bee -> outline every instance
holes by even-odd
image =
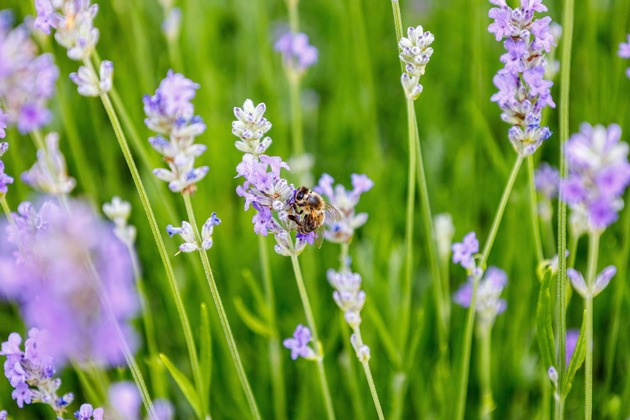
[[[316,245],[320,248],[323,241],[323,235],[321,231],[323,228],[326,220],[333,221],[337,221],[341,219],[341,214],[335,207],[327,203],[319,194],[304,186],[296,190],[293,206],[296,215],[288,215],[289,219],[295,222],[298,226],[298,233],[303,234],[307,234],[311,232],[316,232]]]

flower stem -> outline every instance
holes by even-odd
[[[291,254],[291,260],[298,289],[309,327],[311,331],[316,351],[319,357],[317,362],[319,375],[328,418],[331,420],[335,420],[335,415],[323,363],[324,357],[323,347],[320,341],[305,285],[303,279],[297,254]]]
[[[209,259],[205,251],[200,249],[199,253],[206,277],[221,324],[237,373],[240,382],[249,405],[252,415],[256,419],[262,419],[248,380],[243,367],[235,340],[215,281]],[[193,209],[190,194],[183,193],[183,199],[185,204],[188,220],[192,227],[198,241],[200,242],[200,236]]]
[[[593,297],[590,291],[588,295],[585,299],[585,315],[586,319],[585,328],[586,351],[585,362],[585,420],[590,420],[592,417],[593,373]],[[600,232],[591,232],[589,238],[587,276],[587,289],[592,290],[595,280],[598,261]]]
[[[278,334],[278,328],[276,314],[276,306],[268,252],[264,236],[258,235],[258,242],[260,259],[268,313],[268,320],[273,334],[269,340],[269,355],[272,372],[272,390],[274,401],[274,419],[282,420],[286,418],[286,413],[285,409],[286,403],[286,398],[283,363],[282,364],[280,341]]]
[[[361,360],[368,384],[372,397],[377,413],[379,420],[384,420],[384,416],[383,412],[376,388],[369,364],[369,361],[365,360]],[[360,348],[364,345],[361,334],[360,328],[358,327],[352,329],[355,336],[356,342],[357,347]]]
[[[143,183],[121,126],[108,94],[101,94],[101,100],[110,120],[120,147],[130,172],[148,221],[150,228],[164,267],[170,288],[170,292],[174,299],[182,327],[188,351],[195,382],[198,391],[202,391],[202,383],[197,352],[193,338],[192,331],[188,317],[185,311],[182,299],[176,284],[173,268],[169,259],[156,219]],[[86,60],[85,65],[94,69],[92,63]],[[207,408],[205,405],[203,408],[204,417],[208,415]]]
[[[538,212],[537,198],[535,186],[535,178],[533,156],[531,155],[527,157],[528,175],[530,198],[530,207],[532,227],[537,258],[537,263],[541,263],[544,259],[544,254],[542,244],[539,221]]]
[[[476,295],[480,276],[474,274],[473,279],[473,288],[470,306],[468,310],[464,335],[464,343],[461,366],[460,365],[459,389],[457,405],[455,418],[461,420],[464,418],[469,370],[472,335],[474,324],[476,301]],[[493,245],[505,208],[521,166],[524,157],[518,155],[505,188],[487,240],[480,258],[479,267],[485,269],[486,262]]]
[[[402,331],[401,348],[405,349],[406,343],[408,336],[408,328],[410,319],[413,269],[414,254],[413,239],[414,223],[416,182],[416,167],[417,163],[416,142],[414,138],[416,133],[415,127],[414,108],[413,100],[407,100],[408,144],[409,152],[408,168],[407,191],[406,217],[405,224],[405,246],[406,250],[405,263],[405,272],[402,289],[403,297],[401,323],[400,331]]]
[[[495,406],[492,395],[491,380],[491,326],[489,327],[478,327],[478,331],[477,338],[479,342],[479,370],[481,389],[481,397],[480,418],[485,419],[491,419],[491,412],[494,410]]]
[[[571,61],[574,15],[574,0],[565,0],[562,27],[562,50],[560,67],[561,71],[560,88],[559,115],[560,158],[559,167],[560,175],[563,180],[568,174],[568,158],[565,152],[565,143],[569,136],[569,105]],[[566,256],[567,242],[567,209],[560,189],[558,211],[558,264],[559,272],[557,277],[556,298],[555,331],[557,335],[557,355],[556,366],[559,378],[558,382],[562,385],[566,369],[565,365],[566,343],[566,315],[565,304],[566,300],[567,266]],[[561,395],[556,402],[555,419],[559,420],[564,418],[564,399]]]
[[[286,5],[289,13],[289,17],[290,29],[293,34],[299,32],[299,13],[298,6],[299,0],[285,0]]]

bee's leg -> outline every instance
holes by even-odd
[[[287,216],[289,220],[291,220],[297,224],[298,226],[302,226],[302,223],[299,217],[295,215],[291,215],[291,214]]]

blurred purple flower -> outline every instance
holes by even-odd
[[[540,192],[544,197],[550,200],[556,198],[560,181],[560,175],[558,170],[544,161],[535,172],[535,184],[536,190]]]
[[[68,211],[64,211],[48,200],[37,210],[30,203],[24,202],[18,208],[18,213],[14,214],[15,227],[5,223],[0,229],[7,232],[7,241],[0,242],[0,294],[7,299],[15,300],[18,304],[26,324],[47,330],[52,338],[48,344],[49,353],[61,367],[68,358],[82,363],[89,361],[100,365],[115,366],[125,361],[115,329],[108,314],[101,304],[102,297],[108,300],[109,309],[120,325],[129,344],[133,349],[136,340],[131,328],[127,323],[137,313],[138,305],[130,256],[125,246],[113,234],[111,226],[97,217],[90,206],[80,201],[68,201]],[[96,283],[93,273],[85,263],[88,254],[101,283]]]
[[[104,412],[103,408],[98,408],[94,409],[91,404],[86,404],[81,405],[79,410],[74,413],[74,417],[78,420],[103,420]]]
[[[473,270],[475,267],[474,254],[479,251],[479,243],[474,232],[469,232],[464,238],[462,242],[453,244],[452,247],[453,254],[452,259],[453,263],[459,263],[464,268],[468,270]]]
[[[283,340],[283,346],[291,350],[291,357],[294,361],[299,357],[310,359],[315,356],[314,350],[308,346],[312,338],[309,328],[299,324],[294,332],[293,337]]]
[[[478,314],[478,321],[484,325],[491,325],[498,314],[503,313],[507,306],[507,302],[499,297],[503,289],[507,284],[507,275],[503,270],[492,266],[487,269],[479,283],[477,289],[477,298],[475,308]],[[457,290],[453,296],[453,300],[459,305],[466,308],[470,307],[472,301],[473,287],[472,276],[464,285]]]
[[[571,136],[566,144],[566,151],[569,161],[569,176],[561,181],[561,198],[570,205],[572,212],[572,223],[578,232],[602,230],[617,220],[617,213],[623,206],[622,196],[630,181],[630,165],[628,161],[628,146],[625,142],[621,142],[621,128],[614,123],[607,127],[600,125],[594,127],[584,122],[580,127],[580,132]]]
[[[136,385],[136,384],[130,381],[122,381],[111,384],[108,391],[108,406],[115,411],[118,416],[123,419],[130,420],[139,419],[139,415],[141,406],[141,397]]]
[[[545,69],[547,64],[544,58],[544,52],[549,52],[556,44],[550,28],[551,17],[534,20],[534,13],[547,11],[541,0],[521,0],[521,7],[512,10],[504,0],[489,0],[496,6],[490,10],[489,15],[494,21],[488,28],[489,32],[494,34],[498,42],[505,37],[504,46],[507,52],[501,56],[501,61],[505,64],[505,68],[499,70],[493,81],[499,91],[491,96],[491,100],[497,103],[502,111],[502,119],[513,126],[508,133],[509,139],[517,153],[522,156],[531,155],[552,133],[548,128],[540,126],[542,110],[548,106],[554,108],[555,104],[550,93],[552,82],[544,79]]]
[[[12,29],[11,24],[11,11],[0,11],[0,103],[3,107],[0,111],[0,138],[4,138],[5,134],[4,128],[8,125],[15,125],[22,134],[27,133],[40,128],[50,121],[51,113],[46,107],[46,101],[55,94],[55,85],[59,72],[53,61],[53,56],[49,54],[37,55],[37,46],[30,37],[30,33],[25,23]]]
[[[567,332],[565,344],[566,346],[566,354],[565,352],[566,361],[567,368],[575,351],[576,346],[580,335],[580,331],[576,329],[568,329]]]
[[[8,189],[8,185],[13,183],[14,179],[10,176],[4,173],[4,163],[1,159],[0,161],[0,195],[3,195],[7,193]]]
[[[360,197],[363,193],[368,191],[373,187],[374,183],[365,174],[351,174],[351,180],[353,189],[348,192],[342,184],[338,184],[333,187],[334,180],[329,174],[323,174],[314,190],[318,193],[323,195],[327,198],[327,202],[338,210],[341,216],[340,220],[330,220],[326,217],[326,230],[323,235],[328,241],[339,243],[348,243],[352,240],[355,230],[366,223],[368,218],[368,213],[363,213],[356,214],[355,209]]]
[[[318,52],[317,48],[309,44],[309,37],[304,33],[299,33],[287,32],[278,39],[274,45],[274,50],[281,53],[285,66],[298,74],[304,72],[307,68],[312,66],[317,63],[318,56]]]

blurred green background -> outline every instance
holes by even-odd
[[[386,0],[301,1],[300,27],[319,50],[319,61],[303,79],[304,138],[306,150],[315,156],[314,179],[327,172],[349,188],[351,173],[366,173],[376,184],[361,200],[357,210],[369,213],[369,221],[358,233],[350,248],[354,270],[362,274],[367,297],[362,332],[372,354],[371,366],[386,415],[394,410],[392,396],[402,377],[407,387],[401,418],[444,418],[455,396],[455,385],[445,399],[439,398],[434,370],[438,354],[427,254],[418,203],[416,210],[412,335],[419,338],[416,354],[403,354],[395,345],[403,334],[398,323],[403,262],[407,158],[406,116],[391,4]],[[240,304],[257,314],[255,294],[262,286],[257,240],[251,224],[252,211],[244,213],[242,199],[236,195],[235,165],[242,160],[231,133],[232,110],[247,98],[267,104],[267,118],[272,122],[270,155],[291,156],[289,89],[279,55],[272,50],[278,32],[288,25],[287,9],[281,0],[177,0],[183,12],[181,36],[176,49],[169,49],[160,28],[164,13],[156,0],[102,0],[95,24],[100,30],[98,53],[115,64],[115,86],[143,140],[152,135],[143,125],[142,95],[152,94],[170,67],[202,85],[193,104],[209,128],[197,141],[209,146],[198,162],[211,168],[193,200],[199,220],[216,211],[223,222],[215,231],[210,258],[245,367],[264,418],[273,418],[267,339],[250,330],[236,309]],[[415,1],[401,1],[404,27],[421,25],[435,35],[434,53],[421,82],[425,88],[416,106],[433,213],[451,212],[456,226],[455,241],[473,229],[484,242],[515,156],[507,137],[508,125],[501,121],[499,108],[489,99],[494,90],[491,78],[499,68],[503,48],[488,31],[490,2],[478,0]],[[51,102],[55,117],[48,129],[60,132],[71,175],[79,182],[74,194],[88,199],[99,207],[116,194],[133,203],[132,222],[139,228],[138,249],[158,330],[159,349],[190,374],[183,337],[159,258],[126,166],[104,110],[97,99],[80,97],[67,75],[78,68],[51,39],[39,39],[43,49],[54,52],[61,73],[56,99]],[[535,311],[539,285],[529,215],[526,170],[521,171],[488,263],[506,269],[510,281],[503,295],[509,305],[493,329],[492,381],[497,418],[546,418],[542,395],[547,369],[540,364],[535,330]],[[630,139],[630,82],[624,74],[630,62],[617,57],[618,46],[630,29],[630,1],[577,1],[571,78],[570,131],[575,132],[583,120],[595,124],[619,123]],[[629,300],[626,283],[630,213],[628,207],[602,240],[600,267],[614,263],[621,271],[595,303],[594,400],[596,418],[626,418],[630,415]],[[325,362],[338,419],[376,417],[361,368],[348,344],[347,326],[333,300],[325,271],[338,265],[339,245],[327,243],[321,250],[309,249],[300,257],[327,356]],[[213,418],[247,418],[248,412],[197,257],[181,254],[172,260],[194,329],[199,327],[199,303],[207,301],[212,315],[214,364],[210,402]],[[289,419],[324,417],[314,365],[303,360],[291,361],[288,350],[283,353]],[[268,238],[281,338],[291,336],[296,324],[305,321],[289,260],[272,252],[272,238]],[[151,164],[144,164],[133,149],[160,225],[179,224],[185,213],[182,202],[149,172],[162,164],[147,142],[142,147]],[[33,142],[11,130],[7,138],[12,146],[5,158],[7,174],[18,175],[35,161]],[[558,110],[547,110],[548,124],[554,133],[534,157],[559,165]],[[4,379],[0,383],[0,405],[16,417],[31,418],[51,413],[30,407],[19,411],[10,398],[10,387]],[[455,372],[466,311],[454,306],[450,337],[452,365]],[[583,372],[579,372],[567,402],[567,418],[581,418],[583,410]],[[3,302],[0,307],[0,338],[22,327],[15,307]],[[474,344],[466,418],[476,418],[479,400]],[[17,22],[33,11],[32,1],[2,0],[0,7],[14,9]],[[180,419],[193,414],[172,381],[166,396],[176,403]],[[13,207],[33,193],[18,181],[6,196]],[[569,308],[568,325],[577,329],[581,322],[581,302],[574,298]],[[62,390],[82,395],[73,371],[66,369]],[[546,1],[549,17],[560,23],[563,1]],[[464,271],[452,265],[450,275],[451,291],[466,280]],[[585,269],[585,246],[578,248],[577,269]],[[175,254],[179,241],[166,239],[170,254]],[[125,377],[125,371],[115,371],[113,377]],[[146,348],[137,353],[141,365]],[[556,85],[551,92],[559,104]],[[615,335],[615,318],[621,330]]]

